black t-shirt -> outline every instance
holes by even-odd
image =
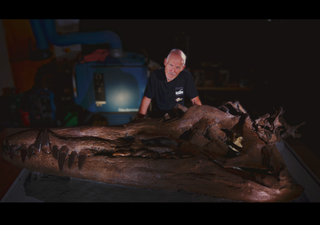
[[[185,105],[185,97],[191,99],[197,97],[198,93],[192,76],[189,72],[185,70],[181,71],[177,77],[173,80],[171,82],[167,82],[164,67],[159,69],[155,70],[150,74],[144,95],[149,98],[153,101],[152,107],[153,111],[153,117],[160,117],[170,110],[174,108],[176,104]]]

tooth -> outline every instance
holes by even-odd
[[[22,144],[21,147],[21,159],[24,164],[25,160],[25,159],[27,155],[27,151],[28,149],[25,144]]]
[[[81,150],[79,156],[78,162],[78,166],[79,170],[81,170],[83,165],[88,153],[88,150]]]
[[[46,128],[43,133],[41,144],[41,150],[45,153],[49,154],[50,152],[50,147],[49,138],[48,131]]]
[[[73,164],[75,160],[78,155],[76,151],[71,151],[73,152],[69,155],[68,168],[70,169]]]
[[[69,149],[68,147],[64,145],[64,146],[61,147],[59,154],[58,162],[60,171],[64,170],[63,169],[66,157],[68,155]]]
[[[34,152],[35,154],[39,154],[41,149],[42,140],[43,134],[45,132],[41,131],[40,131],[38,136],[34,144],[35,149]]]
[[[28,149],[28,154],[29,160],[30,158],[35,151],[35,149],[34,144],[31,144]]]
[[[58,160],[59,150],[57,145],[54,145],[52,150],[52,154],[55,159]]]

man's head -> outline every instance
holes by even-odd
[[[166,75],[170,77],[177,76],[185,67],[186,57],[184,53],[181,50],[177,49],[173,49],[169,54],[164,60],[165,70]]]

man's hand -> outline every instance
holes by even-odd
[[[138,112],[137,117],[138,120],[146,118],[147,117],[143,114],[139,113]]]

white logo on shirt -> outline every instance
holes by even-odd
[[[175,92],[176,95],[182,95],[183,94],[183,90],[181,88],[180,90]]]

